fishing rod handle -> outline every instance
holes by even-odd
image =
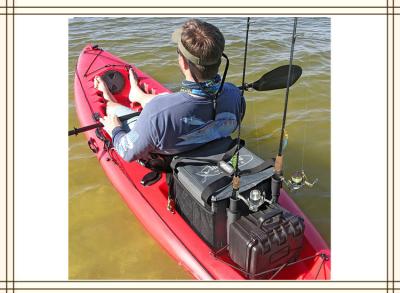
[[[282,174],[283,166],[283,156],[281,155],[277,155],[275,160],[274,167],[274,173],[278,175],[281,175]]]
[[[239,190],[240,186],[240,177],[235,175],[234,177],[233,175],[232,182],[232,186],[234,190]]]

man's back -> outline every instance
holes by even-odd
[[[237,127],[240,114],[241,102],[243,108],[242,112],[244,112],[245,104],[237,87],[227,82],[217,100],[216,116],[214,118],[213,103],[211,98],[198,97],[182,92],[157,96],[150,102],[146,106],[133,127],[129,133],[113,131],[113,140],[118,152],[124,159],[129,161],[147,158],[149,153],[170,154],[175,154],[195,148],[210,141],[220,138],[229,136]]]

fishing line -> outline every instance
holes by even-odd
[[[306,141],[307,133],[308,120],[306,119],[305,118],[305,123],[303,133],[303,139],[302,154],[302,158],[301,169],[304,170],[304,165],[305,149],[305,145]],[[308,112],[308,95],[305,99],[304,103],[305,113],[307,116]]]
[[[305,146],[307,134],[307,130],[308,122],[306,118],[303,132],[303,138],[302,153],[301,170],[304,170],[304,164],[305,150]],[[309,99],[308,95],[307,95],[304,101],[304,105],[305,115],[304,114],[303,119],[308,113],[308,99]],[[300,37],[300,39],[303,39],[303,37]],[[303,33],[302,35],[304,35]]]

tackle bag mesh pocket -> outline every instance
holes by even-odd
[[[204,206],[198,202],[175,177],[171,187],[175,198],[176,210],[205,242],[214,249],[220,249],[226,245],[226,211],[228,200],[223,200],[218,202],[212,203],[212,206],[205,204]]]

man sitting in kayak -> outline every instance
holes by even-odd
[[[221,83],[221,78],[218,73],[225,42],[224,38],[219,29],[211,24],[196,19],[192,19],[184,23],[182,27],[173,33],[172,38],[177,44],[178,62],[181,70],[185,77],[180,92],[156,95],[145,93],[139,87],[134,73],[131,69],[129,73],[131,85],[130,101],[142,103],[143,110],[139,116],[121,124],[117,117],[131,113],[131,109],[116,103],[102,78],[96,77],[94,83],[95,88],[103,92],[104,98],[108,100],[107,109],[107,116],[100,120],[112,138],[114,146],[121,157],[127,161],[131,161],[140,159],[144,160],[148,159],[151,153],[170,155],[190,150],[213,140],[229,136],[237,127],[238,121],[242,116],[240,110],[245,108],[244,100],[238,88],[232,84],[226,82],[216,102],[216,109],[214,113],[214,99]]]

